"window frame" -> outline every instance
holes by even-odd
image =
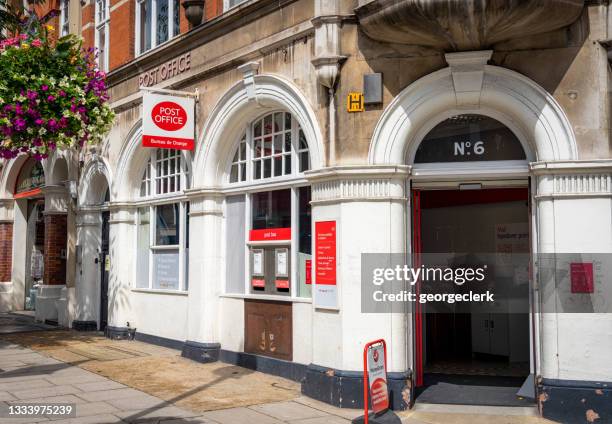
[[[109,68],[109,62],[110,38],[109,34],[110,26],[110,0],[95,0],[94,9],[94,45],[99,53],[101,39],[100,34],[103,29],[104,39],[104,50],[100,53],[102,54],[103,66],[100,66],[100,56],[98,59],[98,65],[101,71],[108,72]],[[100,22],[100,4],[104,2],[104,20]]]
[[[175,12],[175,0],[168,0],[168,39],[160,43],[157,42],[157,8],[158,0],[151,0],[151,15],[149,35],[151,41],[150,48],[142,47],[144,33],[145,35],[146,28],[142,28],[142,11],[147,0],[136,0],[135,26],[135,52],[137,57],[164,45],[180,34],[180,0],[178,5],[179,11],[179,18],[178,27],[175,28],[174,16]]]
[[[272,110],[260,115],[248,122],[238,139],[229,161],[225,178],[226,183],[224,190],[226,196],[244,195],[244,219],[245,225],[243,249],[244,255],[244,285],[241,293],[228,291],[228,285],[225,279],[221,295],[228,297],[267,299],[289,302],[313,302],[312,288],[310,297],[299,296],[298,289],[298,272],[299,226],[299,189],[303,187],[312,187],[299,170],[299,131],[304,131],[293,114],[286,110]],[[286,175],[274,176],[267,178],[253,179],[253,153],[254,125],[267,116],[279,112],[290,113],[292,125],[291,132],[291,160],[292,172]],[[252,220],[253,194],[284,189],[289,189],[291,198],[291,240],[283,241],[249,241],[249,234],[253,226]],[[260,246],[290,247],[291,252],[290,257],[291,269],[289,274],[290,284],[290,295],[264,294],[257,294],[251,293],[250,257],[250,248]],[[245,181],[230,182],[232,166],[236,163],[234,157],[246,133],[246,173],[247,177]],[[314,262],[314,238],[311,234],[311,257]],[[227,201],[224,200],[225,217],[227,215]],[[311,231],[315,230],[311,214]],[[309,150],[309,165],[313,165]],[[225,245],[225,255],[229,254]],[[226,219],[223,226],[227,225]],[[224,234],[228,234],[224,228]]]
[[[166,149],[152,149],[150,155],[142,172],[141,183],[137,188],[136,199],[136,211],[134,215],[135,233],[133,250],[138,262],[138,229],[142,226],[139,210],[148,208],[149,223],[148,252],[148,282],[147,287],[138,287],[138,264],[134,268],[134,283],[131,290],[140,291],[149,291],[165,293],[188,294],[189,284],[187,246],[189,236],[187,232],[190,206],[184,192],[190,182],[190,171],[186,154],[180,150],[175,150],[180,158],[180,171],[174,175],[180,175],[180,190],[159,194],[157,192],[157,162],[166,158],[157,159],[158,153]],[[153,288],[154,253],[159,252],[178,250],[179,260],[179,283],[177,289]],[[158,206],[178,204],[179,210],[178,224],[179,228],[179,244],[167,245],[156,245],[157,216]],[[141,195],[142,182],[148,180],[150,191]]]
[[[310,148],[306,149],[300,149],[299,142],[299,135],[300,131],[306,136],[301,126],[293,114],[286,110],[273,110],[260,115],[248,123],[243,131],[246,142],[246,160],[242,161],[234,162],[235,155],[232,155],[227,167],[225,179],[227,184],[230,189],[245,187],[249,187],[255,185],[265,185],[299,179],[303,179],[304,171],[299,171],[300,161],[299,155],[303,152],[309,152],[309,170],[312,163],[310,156]],[[273,168],[271,171],[271,177],[267,177],[254,178],[254,159],[254,138],[254,128],[256,123],[264,120],[267,116],[272,115],[272,121],[275,113],[289,113],[291,117],[291,149],[289,155],[291,162],[291,173],[274,176]],[[246,179],[233,182],[230,181],[231,178],[232,166],[242,162],[246,163],[245,171]],[[239,140],[235,145],[234,152],[239,151],[243,136]],[[286,154],[283,152],[277,155],[282,158]],[[272,169],[274,166],[273,158],[276,155],[272,154]],[[274,142],[274,137],[272,134],[272,146]],[[262,162],[262,176],[263,174],[263,160]]]
[[[239,0],[238,3],[234,4],[235,5],[230,5],[231,0],[223,0],[223,11],[224,13],[241,5],[249,1],[250,0]]]
[[[64,36],[70,34],[70,10],[69,12],[70,6],[70,0],[60,0],[59,7],[60,5],[60,16],[59,18],[60,36]]]

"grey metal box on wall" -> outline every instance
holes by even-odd
[[[363,80],[364,104],[373,104],[382,103],[382,73],[373,73],[371,74],[365,74]]]

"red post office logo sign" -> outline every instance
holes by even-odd
[[[195,104],[193,98],[174,96],[145,92],[143,96],[143,130],[142,143],[143,147],[165,148],[187,150],[193,150],[195,136],[194,132],[195,112]]]
[[[165,101],[156,104],[153,108],[151,115],[151,117],[155,125],[162,130],[170,132],[179,130],[185,126],[187,119],[187,113],[182,106],[174,102],[169,101]]]

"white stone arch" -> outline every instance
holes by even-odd
[[[48,159],[43,162],[43,167],[45,171],[45,185],[62,185],[67,180],[76,180],[75,176],[77,175],[76,164],[78,162],[75,158],[75,151],[71,150],[56,150]]]
[[[141,146],[142,132],[142,121],[140,118],[133,126],[126,138],[128,141],[124,143],[120,153],[115,175],[115,179],[112,183],[111,188],[111,198],[115,201],[128,201],[133,200],[138,196],[140,185],[144,170],[151,153],[151,148],[146,148]],[[190,177],[189,180],[192,180],[192,154],[188,151],[182,150],[183,159]]]
[[[194,160],[193,187],[217,187],[226,184],[230,162],[247,124],[266,113],[281,110],[291,113],[298,122],[303,131],[309,146],[311,169],[320,169],[324,163],[323,138],[314,111],[306,98],[294,84],[277,76],[267,75],[258,75],[253,77],[253,82],[240,81],[228,90],[217,103],[205,123]]]
[[[12,199],[14,194],[15,185],[17,181],[20,172],[23,166],[29,158],[25,153],[13,159],[11,159],[5,162],[0,175],[0,198],[5,199]],[[43,170],[46,180],[46,168],[43,164]]]
[[[486,115],[498,120],[510,128],[522,142],[528,161],[546,161],[575,160],[578,156],[575,137],[568,119],[561,107],[553,97],[535,82],[516,72],[500,67],[485,64],[488,52],[469,52],[447,55],[450,66],[423,77],[404,89],[385,109],[373,133],[368,159],[369,164],[412,164],[416,150],[424,137],[436,124],[455,114],[473,113]],[[467,62],[459,63],[460,55],[486,57],[482,63]]]
[[[103,204],[106,188],[111,189],[112,175],[106,158],[100,157],[90,159],[85,165],[79,182],[78,195],[79,206],[91,206]]]

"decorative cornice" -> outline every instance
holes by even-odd
[[[357,18],[355,14],[348,14],[344,15],[338,14],[333,15],[325,15],[314,17],[311,21],[313,25],[317,28],[325,24],[331,23],[335,24],[338,23],[342,24],[346,23],[353,24],[357,24],[358,22]]]
[[[341,165],[306,171],[304,174],[307,180],[312,183],[324,180],[333,180],[351,178],[397,178],[406,179],[410,174],[411,166],[407,165]]]
[[[582,173],[593,173],[612,172],[612,159],[601,159],[599,160],[583,160],[561,161],[549,161],[533,162],[529,164],[530,170],[534,175],[553,174]]]
[[[344,166],[332,167],[306,173],[306,177],[312,184],[312,204],[344,202],[349,201],[405,201],[405,183],[410,173],[410,166],[383,166]]]

